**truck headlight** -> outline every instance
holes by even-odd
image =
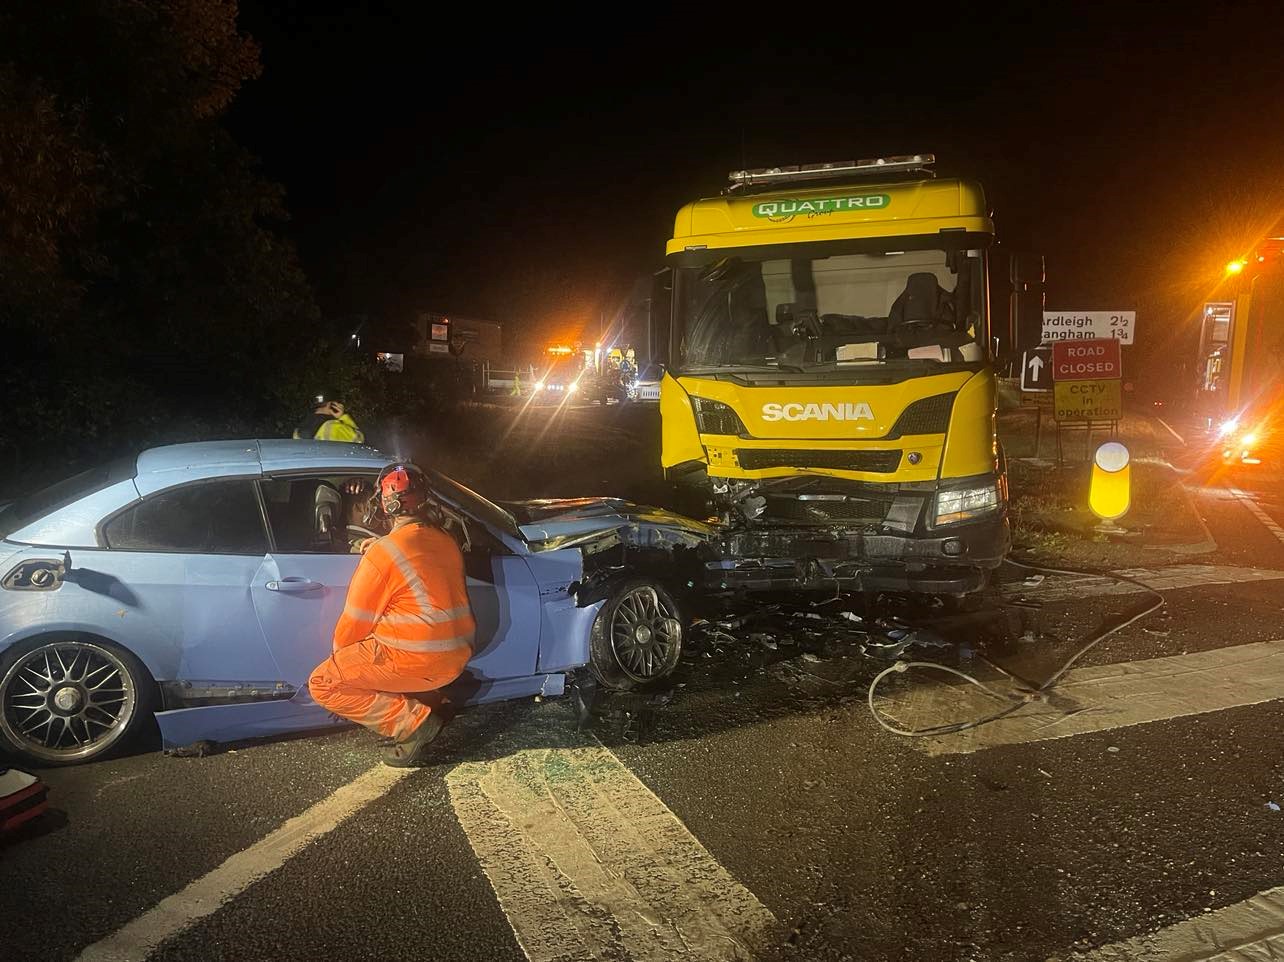
[[[978,517],[997,510],[1000,505],[1000,499],[998,487],[994,481],[984,486],[964,488],[941,491],[937,493],[935,524],[940,525],[958,522]]]
[[[722,402],[693,396],[692,402],[696,418],[698,431],[702,434],[728,435],[739,436],[747,433],[741,421],[733,408]]]

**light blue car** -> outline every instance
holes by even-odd
[[[275,735],[342,723],[311,700],[306,685],[311,670],[329,654],[332,632],[358,559],[351,545],[364,534],[356,481],[371,483],[391,458],[366,446],[312,441],[210,441],[161,447],[86,472],[0,508],[0,749],[44,764],[69,764],[101,757],[155,715],[165,747]],[[675,595],[711,529],[677,515],[612,499],[519,502],[501,507],[442,475],[431,475],[436,494],[454,516],[451,526],[464,545],[470,599],[478,627],[476,654],[451,696],[464,704],[562,692],[568,674],[586,666],[608,687],[630,688],[656,681],[674,670],[680,655],[684,626]]]

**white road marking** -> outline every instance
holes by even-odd
[[[1249,899],[1150,933],[1074,956],[1077,962],[1267,962],[1284,958],[1284,885],[1261,893]]]
[[[557,747],[517,748],[495,761],[460,764],[446,778],[458,817],[524,952],[532,962],[584,962],[604,958],[627,958],[636,962],[671,960],[748,960],[764,947],[778,923],[772,914],[716,861],[674,814],[609,751],[595,741],[569,733],[553,736]]]
[[[255,882],[278,868],[309,844],[334,829],[343,821],[385,793],[414,770],[381,766],[370,770],[297,816],[290,819],[254,845],[230,857],[220,866],[164,900],[114,933],[84,949],[78,957],[78,962],[142,962],[163,941],[184,931],[201,918],[212,914]]]
[[[1229,584],[1284,579],[1284,571],[1222,565],[1181,564],[1154,569],[1139,568],[1120,569],[1118,573],[1140,581],[1159,591],[1164,591],[1208,585]],[[1087,595],[1118,595],[1138,593],[1143,589],[1133,584],[1115,581],[1109,577],[1092,575],[1074,576],[1050,575],[1039,586],[1029,587],[1020,581],[1006,584],[1002,590],[1009,596],[1025,595],[1037,601],[1056,601],[1077,599]]]
[[[1156,417],[1155,420],[1167,430],[1178,442],[1184,446],[1186,443],[1185,439],[1164,420],[1161,418]]]
[[[1031,703],[1006,718],[960,733],[912,740],[917,746],[932,755],[969,753],[993,747],[1063,738],[1284,699],[1284,640],[1273,640],[1181,655],[1071,670],[1044,702]],[[906,727],[923,728],[984,717],[1003,705],[970,685],[926,685],[920,675],[908,693],[901,696],[888,692],[880,709]],[[1018,684],[1008,678],[981,679],[1001,693],[1018,693]]]
[[[1284,528],[1280,525],[1250,496],[1236,487],[1231,486],[1229,489],[1236,499],[1243,505],[1282,543],[1284,543]]]

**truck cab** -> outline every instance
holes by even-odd
[[[995,431],[995,345],[1011,342],[1008,318],[992,326],[987,280],[995,230],[978,183],[932,177],[930,154],[901,158],[733,173],[723,196],[693,201],[679,211],[667,250],[669,319],[660,338],[667,371],[661,383],[662,463],[667,477],[699,496],[722,523],[705,565],[706,582],[715,587],[760,590],[839,586],[962,594],[980,589],[1008,552],[1007,478]]]

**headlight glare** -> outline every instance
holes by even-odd
[[[984,515],[998,509],[1000,501],[997,483],[992,482],[984,486],[938,491],[936,505],[936,525],[955,523]]]

